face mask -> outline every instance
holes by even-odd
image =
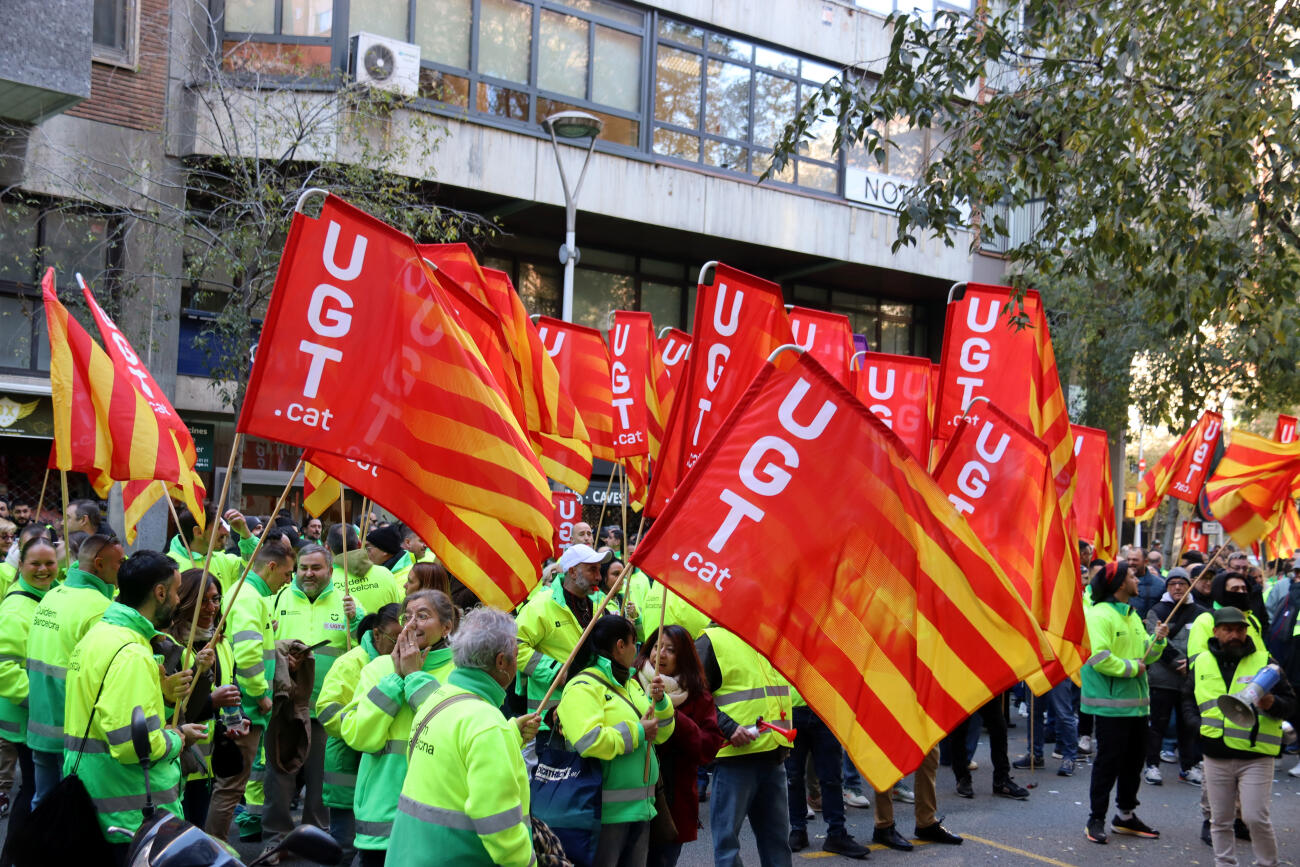
[[[1248,610],[1249,604],[1249,594],[1245,592],[1229,592],[1225,591],[1222,595],[1223,600],[1223,604],[1237,608],[1243,611]]]

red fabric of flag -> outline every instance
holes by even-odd
[[[813,355],[815,359],[843,385],[850,387],[850,363],[854,355],[853,330],[847,315],[794,306],[789,309],[789,319],[794,343]]]
[[[860,366],[852,374],[852,390],[857,398],[899,436],[919,463],[927,464],[932,434],[931,421],[932,362],[925,358],[870,352],[861,355]]]
[[[1098,558],[1111,559],[1117,555],[1114,500],[1111,479],[1108,434],[1103,430],[1073,424],[1076,460],[1076,486],[1074,509],[1077,537],[1095,546]]]
[[[1195,503],[1200,495],[1222,428],[1222,417],[1218,412],[1205,411],[1200,418],[1139,481],[1138,504],[1135,513],[1136,520],[1144,521],[1152,517],[1166,494],[1184,502]]]
[[[552,495],[554,506],[554,524],[555,528],[554,547],[557,552],[572,545],[572,531],[575,524],[581,520],[581,498],[577,493],[556,491]]]
[[[1201,521],[1191,520],[1182,522],[1182,551],[1198,551],[1206,555],[1209,550],[1208,538],[1204,534]]]
[[[615,462],[617,456],[614,446],[615,424],[612,402],[610,364],[608,351],[600,331],[590,327],[543,316],[536,321],[542,344],[559,372],[560,384],[571,397],[591,439],[592,454],[595,458]]]
[[[1300,441],[1283,444],[1238,429],[1234,432],[1213,476],[1205,485],[1211,511],[1234,541],[1245,547],[1274,532],[1281,520],[1288,502],[1293,503],[1291,492],[1300,474]]]
[[[1038,669],[1043,638],[1024,603],[965,520],[892,432],[810,357],[804,354],[787,370],[764,364],[631,560],[756,649],[790,680],[877,790],[885,790],[916,766],[940,738],[991,698]],[[854,519],[825,533],[826,501],[831,494],[855,509]]]
[[[1295,440],[1298,419],[1293,416],[1283,414],[1279,414],[1276,421],[1273,439],[1284,444],[1288,444]]]

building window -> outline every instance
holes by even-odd
[[[333,67],[332,32],[335,0],[224,0],[222,57],[223,67],[229,71],[293,77],[330,77]]]
[[[772,149],[786,123],[805,100],[840,70],[799,56],[668,18],[659,18],[655,63],[653,151],[660,155],[737,173],[760,175],[769,167]],[[839,159],[832,151],[834,125],[823,121],[812,128],[812,136],[776,179],[830,194],[839,191]]]
[[[96,329],[74,281],[74,274],[81,273],[103,304],[111,309],[114,287],[113,269],[118,259],[119,221],[78,211],[67,206],[26,201],[22,202],[0,202],[0,369],[32,373],[49,370],[49,343],[39,285],[40,278],[46,267],[54,267],[61,301],[92,334]]]
[[[136,67],[138,54],[139,16],[138,0],[93,0],[92,19],[92,57],[94,61],[132,68]]]
[[[929,357],[928,333],[924,319],[924,311],[914,305],[803,284],[795,284],[790,293],[795,304],[847,315],[854,333],[864,336],[871,351]]]

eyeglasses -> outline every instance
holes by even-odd
[[[377,647],[381,644],[391,645],[395,645],[397,638],[379,630],[375,630],[372,634],[372,641]]]
[[[413,619],[422,624],[433,622],[438,619],[436,615],[431,612],[420,611],[412,615],[404,614],[400,616],[399,621],[403,626],[407,625]]]

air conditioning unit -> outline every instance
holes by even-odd
[[[357,32],[350,37],[349,71],[355,81],[375,87],[394,91],[405,96],[415,96],[418,88],[420,65],[420,46],[365,32]]]

